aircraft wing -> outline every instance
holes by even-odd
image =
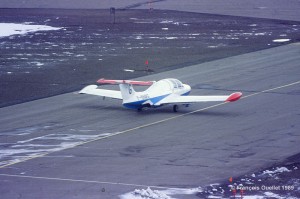
[[[232,102],[237,101],[242,95],[242,93],[241,92],[237,92],[235,93],[230,94],[232,95],[224,96],[187,96],[171,95],[165,98],[159,102],[160,105],[167,104],[187,104],[201,102],[210,102],[217,101]]]
[[[118,99],[122,100],[122,96],[120,91],[111,90],[103,89],[98,89],[98,86],[96,85],[88,85],[80,91],[79,90],[79,94],[87,94],[106,97],[117,99]]]

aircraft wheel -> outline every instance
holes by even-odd
[[[174,112],[178,112],[178,107],[179,109],[178,105],[173,105],[173,110]]]
[[[142,112],[142,108],[138,108],[137,110],[138,112]]]

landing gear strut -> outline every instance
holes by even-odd
[[[178,105],[173,105],[173,110],[174,112],[178,112],[178,107],[179,109]]]

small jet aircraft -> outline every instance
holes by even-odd
[[[82,89],[79,93],[82,94],[87,94],[117,99],[123,100],[123,104],[126,108],[135,109],[140,111],[144,108],[153,108],[160,107],[164,105],[173,105],[173,111],[177,113],[179,105],[183,105],[187,106],[192,103],[203,102],[221,101],[228,102],[233,102],[237,100],[242,96],[242,92],[236,92],[231,94],[227,96],[223,95],[219,96],[190,96],[191,87],[188,85],[183,83],[177,79],[171,78],[163,79],[159,81],[144,81],[122,80],[115,80],[99,79],[97,82],[101,84],[118,84],[120,88],[120,91],[104,89],[99,89],[97,85],[89,85]],[[146,86],[151,86],[143,92],[137,92],[133,89],[133,85]]]

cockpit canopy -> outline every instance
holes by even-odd
[[[183,83],[176,79],[170,78],[166,79],[163,79],[153,84],[149,89],[150,90],[157,90],[164,91],[162,90],[168,91],[166,90],[171,91],[174,89],[181,88],[185,87],[184,86]]]
[[[173,88],[182,88],[183,86],[182,82],[176,79],[171,78],[165,79],[163,80],[169,82],[170,86]]]

